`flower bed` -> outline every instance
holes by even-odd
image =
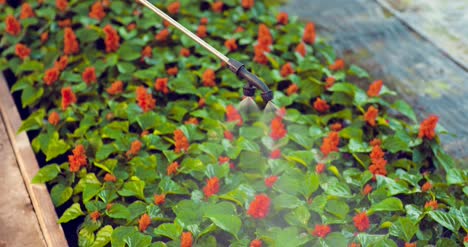
[[[32,182],[50,184],[52,200],[57,208],[67,205],[58,222],[84,222],[77,228],[79,246],[229,246],[384,246],[422,246],[429,244],[456,246],[466,242],[467,218],[466,193],[467,176],[441,148],[436,132],[441,132],[436,116],[430,116],[418,125],[412,108],[400,100],[389,100],[395,94],[378,80],[373,81],[365,71],[336,57],[334,50],[316,35],[313,23],[303,24],[261,1],[162,1],[158,1],[157,5],[208,42],[231,57],[245,63],[275,91],[275,103],[281,108],[271,121],[250,120],[234,107],[241,99],[243,82],[185,36],[134,1],[73,1],[58,0],[33,2],[13,8],[0,2],[2,26],[0,69],[12,71],[17,79],[11,91],[21,93],[22,107],[32,110],[20,129],[36,134],[31,145],[45,163]],[[364,90],[349,81],[367,82],[369,86]]]

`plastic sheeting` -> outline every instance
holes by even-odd
[[[399,93],[398,97],[401,97],[412,105],[420,120],[431,114],[437,114],[440,118],[439,124],[449,131],[457,136],[445,135],[440,136],[446,150],[460,160],[468,160],[468,128],[468,72],[461,66],[448,56],[431,41],[414,32],[402,21],[383,9],[375,0],[290,0],[282,9],[292,15],[296,15],[306,20],[314,21],[318,28],[319,36],[328,40],[335,48],[340,56],[345,57],[346,61],[356,64],[367,69],[373,79],[383,79],[385,84]]]

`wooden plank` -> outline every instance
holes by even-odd
[[[0,73],[0,110],[4,119],[5,125],[12,144],[21,173],[42,230],[42,233],[48,246],[57,246],[59,247],[68,246],[62,227],[57,223],[58,219],[56,212],[48,191],[45,185],[31,184],[31,181],[39,169],[39,166],[32,148],[28,137],[26,133],[16,134],[22,123],[21,118],[11,95],[6,81],[2,73]]]

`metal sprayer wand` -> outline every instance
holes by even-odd
[[[247,81],[249,83],[244,88],[244,95],[251,97],[255,95],[255,88],[261,89],[262,93],[262,97],[265,103],[267,103],[273,99],[273,93],[259,78],[248,71],[243,64],[233,59],[229,58],[220,52],[200,38],[155,6],[146,0],[138,0],[143,4],[154,12],[193,40],[214,55],[223,61],[227,64],[229,69],[239,77]]]

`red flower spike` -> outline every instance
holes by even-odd
[[[270,155],[270,159],[277,159],[281,158],[281,151],[280,149],[276,149],[272,151]]]
[[[64,12],[68,9],[68,1],[66,0],[56,0],[55,3],[56,3],[56,7],[59,11]]]
[[[165,203],[165,198],[166,198],[165,194],[159,194],[161,195],[156,194],[155,196],[154,194],[154,203],[157,205],[161,205]]]
[[[120,45],[120,37],[117,32],[112,26],[108,24],[108,25],[105,26],[103,30],[105,34],[105,40],[106,52],[109,53],[114,52],[118,50]]]
[[[77,101],[76,97],[71,88],[72,87],[64,87],[66,88],[62,88],[61,92],[62,98],[62,110],[66,110],[67,107],[72,104],[76,103]]]
[[[254,47],[254,61],[260,64],[264,64],[264,65],[268,64],[269,61],[266,55],[265,54],[267,51],[262,46],[258,46],[258,45]]]
[[[107,182],[116,182],[117,180],[117,179],[114,175],[107,173],[106,174],[104,177],[104,181]]]
[[[174,2],[170,4],[169,4],[167,8],[169,14],[174,15],[178,14],[179,13],[181,4],[178,2]]]
[[[211,6],[211,7],[213,11],[213,12],[218,13],[224,12],[223,11],[223,9],[224,5],[222,1],[216,1],[218,2],[214,2]]]
[[[157,33],[155,37],[156,41],[161,42],[163,42],[167,41],[170,34],[168,29],[165,29],[161,30],[158,34]]]
[[[17,43],[15,47],[15,54],[22,60],[23,60],[29,57],[31,52],[31,49],[30,49],[26,46],[20,43]]]
[[[424,192],[430,191],[433,187],[433,185],[429,182],[427,182],[423,184],[421,188],[421,191]]]
[[[424,208],[427,209],[434,210],[438,209],[438,204],[437,200],[433,200],[426,202]]]
[[[255,0],[242,0],[241,4],[244,9],[248,10],[252,8],[255,4]]]
[[[166,71],[168,75],[172,76],[176,76],[178,73],[178,69],[177,67],[174,67],[167,69],[167,71]]]
[[[95,222],[100,218],[100,213],[97,211],[92,212],[90,215],[90,217],[94,223]]]
[[[371,126],[374,127],[376,124],[376,119],[378,115],[378,109],[372,106],[370,106],[367,111],[364,115],[364,118],[367,123]]]
[[[191,54],[190,50],[186,48],[183,48],[181,49],[179,54],[184,57],[189,57]]]
[[[363,212],[358,214],[354,217],[353,218],[354,225],[358,230],[360,232],[364,232],[368,230],[370,226],[370,223],[367,215],[366,212]]]
[[[67,27],[64,31],[64,54],[67,55],[71,55],[75,54],[79,52],[79,45],[75,34],[71,28]]]
[[[70,19],[66,19],[64,20],[58,21],[58,26],[61,28],[71,27],[72,24]]]
[[[27,3],[23,3],[21,6],[21,10],[20,19],[25,19],[30,18],[35,16],[34,12],[31,6]]]
[[[178,153],[187,151],[189,149],[189,145],[190,145],[187,138],[183,132],[183,131],[178,129],[174,131],[174,132],[175,152]]]
[[[370,97],[377,97],[380,93],[381,89],[383,85],[383,81],[381,80],[376,80],[378,81],[374,81],[369,87],[368,92],[367,90],[367,95]]]
[[[96,80],[95,68],[93,67],[87,67],[82,74],[82,79],[88,86],[92,83],[95,83],[97,79]]]
[[[361,247],[361,245],[357,243],[352,243],[347,246],[349,247]]]
[[[48,32],[44,32],[40,35],[40,39],[42,44],[46,42],[47,42],[49,35],[49,33]]]
[[[151,223],[151,219],[149,215],[145,213],[146,214],[142,215],[138,222],[139,224],[139,231],[142,232],[146,231],[146,230],[149,226]]]
[[[52,112],[51,113],[48,118],[48,121],[51,125],[56,126],[57,126],[60,121],[60,117],[58,113],[54,111]]]
[[[198,106],[199,108],[203,108],[206,104],[206,100],[204,98],[200,98],[198,102]]]
[[[151,58],[153,54],[153,52],[151,46],[145,46],[141,52],[141,59],[139,60],[144,61],[145,59],[146,58]]]
[[[141,149],[142,145],[142,143],[138,140],[136,140],[131,143],[130,151],[129,149],[126,153],[127,158],[130,158],[137,155]]]
[[[362,194],[366,196],[370,193],[371,193],[373,189],[371,185],[367,184],[366,185],[363,189],[362,192]]]
[[[200,124],[199,123],[199,120],[196,118],[192,117],[190,118],[183,123],[187,125],[189,124],[196,125]]]
[[[245,29],[243,27],[239,26],[235,29],[235,33],[241,33],[245,31]]]
[[[314,109],[318,111],[319,113],[323,113],[329,110],[330,107],[326,101],[321,99],[322,98],[317,98],[315,102],[313,104]]]
[[[330,128],[331,130],[337,132],[341,130],[342,128],[342,124],[340,123],[335,123],[331,125]]]
[[[209,21],[208,22],[208,18],[204,17],[200,19],[200,25],[207,25]]]
[[[225,41],[224,46],[231,52],[237,51],[238,47],[237,43],[235,39],[229,39]]]
[[[224,138],[232,142],[234,140],[234,136],[233,135],[230,131],[226,130],[224,132]]]
[[[416,247],[417,246],[416,243],[405,243],[404,247]]]
[[[144,86],[138,86],[136,90],[136,99],[138,104],[143,111],[143,112],[147,112],[155,108],[156,100],[154,99],[153,98],[151,94],[147,92],[146,88],[142,87]]]
[[[271,128],[270,137],[275,141],[276,141],[286,136],[287,132],[287,130],[286,130],[281,117],[275,117],[272,121],[270,127]]]
[[[96,1],[92,6],[89,15],[90,18],[95,19],[101,21],[106,15],[105,10],[104,12],[104,7],[100,1]]]
[[[325,83],[325,88],[327,89],[331,88],[334,84],[336,80],[335,79],[334,77],[327,77]]]
[[[230,105],[229,104],[226,108],[226,112],[227,122],[236,122],[237,126],[242,126],[243,122],[241,115],[239,113],[234,106]]]
[[[68,156],[69,163],[70,165],[70,171],[73,172],[78,172],[80,168],[86,166],[87,164],[87,158],[84,147],[80,144],[81,145],[76,146],[74,150],[72,152],[73,154]]]
[[[324,156],[328,156],[331,152],[337,152],[339,151],[338,147],[340,139],[339,140],[339,136],[337,132],[330,132],[330,134],[326,137],[323,140],[323,142],[320,149]]]
[[[205,70],[202,76],[202,82],[204,86],[209,87],[213,87],[217,84],[216,83],[215,79],[216,81],[215,73],[212,69],[209,69]]]
[[[283,25],[287,25],[289,21],[288,14],[284,12],[281,12],[277,15],[276,20],[277,18],[277,23]]]
[[[298,44],[295,49],[295,52],[299,53],[302,57],[306,57],[305,56],[307,53],[306,47],[304,43],[302,42]]]
[[[123,91],[123,82],[121,81],[114,81],[116,82],[112,83],[110,87],[106,89],[106,92],[111,95],[117,95],[122,93]]]
[[[266,187],[271,188],[272,188],[273,185],[277,182],[278,178],[277,176],[272,176],[265,178],[264,182]]]
[[[205,25],[200,25],[197,30],[197,34],[196,32],[197,36],[199,36],[200,38],[204,38],[207,37],[207,29]]]
[[[381,140],[377,139],[379,138],[374,138],[370,143],[371,146],[380,146],[382,144]]]
[[[252,240],[249,246],[250,247],[262,247],[262,241],[258,239],[254,239],[256,240]]]
[[[329,69],[333,71],[337,71],[342,70],[345,68],[345,63],[343,59],[337,59],[333,64],[329,65]]]
[[[286,94],[289,96],[290,96],[297,93],[299,90],[299,86],[298,88],[297,84],[293,84],[295,83],[291,84],[286,90]]]
[[[315,31],[315,26],[313,22],[308,22],[306,26],[304,32],[302,40],[306,43],[311,45],[315,43],[316,34]]]
[[[127,31],[130,31],[128,32],[135,30],[137,27],[135,23],[131,23],[127,25]]]
[[[313,236],[317,237],[324,238],[331,232],[331,228],[327,225],[316,225],[312,233]]]
[[[165,95],[169,93],[168,82],[168,78],[158,78],[157,80],[156,78],[155,84],[154,86],[156,91],[165,94]]]
[[[191,232],[183,232],[181,236],[181,243],[180,247],[192,247],[193,243],[193,237]]]
[[[287,62],[289,63],[284,64],[281,69],[280,74],[282,77],[286,77],[290,75],[295,73],[295,72],[291,64],[291,63]]]
[[[57,60],[54,64],[54,68],[55,67],[60,71],[64,71],[68,65],[68,56],[61,56],[58,61]]]
[[[317,174],[320,174],[324,172],[326,168],[325,164],[321,163],[320,163],[316,165],[315,170]]]
[[[216,177],[212,177],[214,178],[211,178],[206,181],[206,185],[203,187],[203,191],[206,198],[208,198],[218,193],[220,188],[219,179]]]
[[[19,21],[15,19],[15,17],[11,15],[8,15],[5,20],[5,31],[9,34],[13,36],[17,36],[21,31],[21,25]]]
[[[264,194],[260,194],[255,197],[255,198],[251,203],[247,212],[247,214],[256,219],[262,219],[268,216],[270,208],[271,202],[270,198],[266,195]]]
[[[228,157],[222,156],[221,155],[218,159],[219,164],[221,165],[227,163],[231,162],[230,161],[230,158]]]
[[[167,168],[167,175],[169,176],[177,174],[179,168],[179,164],[178,162],[174,162],[170,164]]]
[[[419,135],[418,133],[418,138],[427,138],[427,139],[431,140],[436,136],[435,129],[438,122],[438,117],[434,115],[431,115],[420,124]]]

